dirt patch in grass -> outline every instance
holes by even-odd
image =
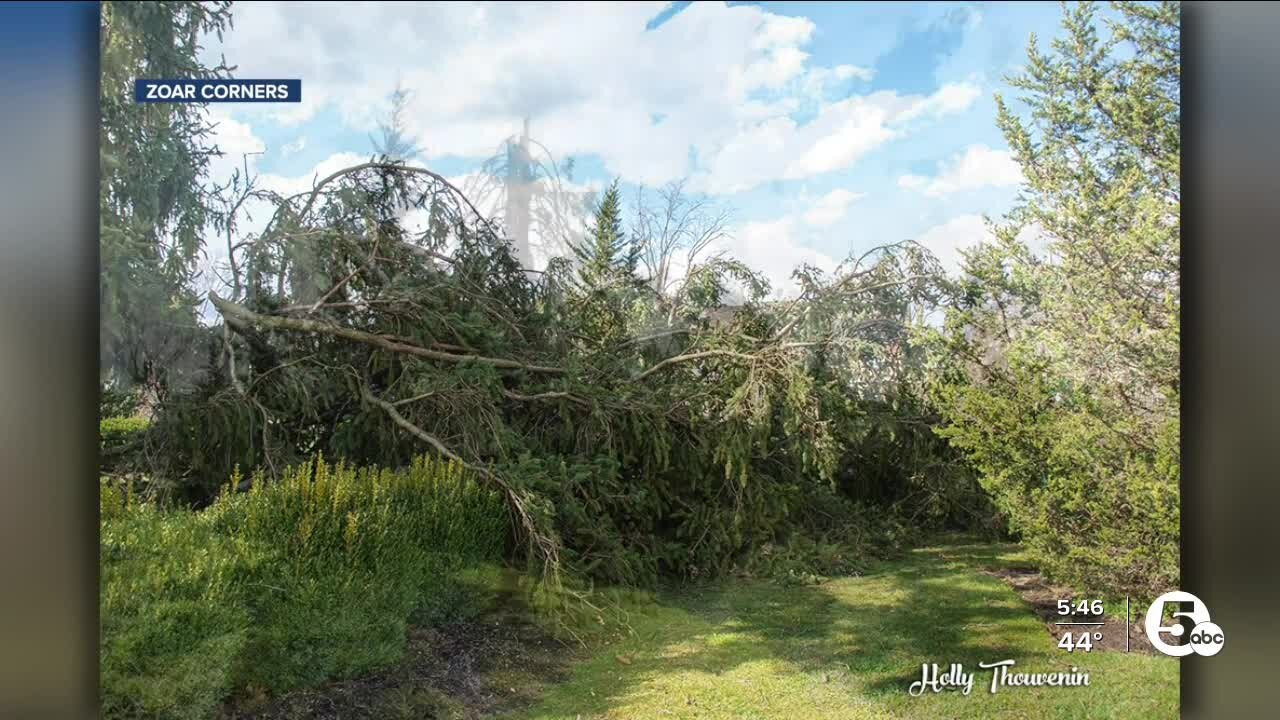
[[[1128,643],[1126,647],[1126,624],[1123,618],[1074,613],[1070,616],[1058,615],[1058,600],[1063,599],[1073,600],[1078,594],[1069,588],[1050,585],[1040,572],[1032,569],[1002,568],[983,570],[986,574],[1001,578],[1013,588],[1032,608],[1056,642],[1066,631],[1102,633],[1101,640],[1092,640],[1092,651],[1120,651],[1153,655],[1158,654],[1147,637],[1142,627],[1142,612],[1130,606],[1131,616],[1127,627]],[[1079,623],[1101,623],[1096,625],[1075,624],[1071,625],[1059,625],[1064,622]]]
[[[535,702],[546,685],[564,680],[574,651],[530,623],[504,614],[432,628],[410,628],[404,657],[396,666],[368,675],[269,698],[261,693],[246,692],[225,705],[221,720],[334,720],[347,718],[469,720],[499,716]]]

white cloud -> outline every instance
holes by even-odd
[[[300,136],[295,140],[281,147],[281,153],[282,157],[288,157],[302,151],[306,146],[306,136]]]
[[[774,16],[770,21],[753,39],[751,46],[756,49],[767,49],[792,46],[807,42],[812,35],[815,28],[814,24],[808,18],[779,16]]]
[[[789,215],[776,220],[759,222],[748,222],[734,229],[729,238],[718,243],[716,248],[760,272],[769,280],[773,294],[779,297],[795,297],[801,289],[791,276],[793,271],[802,264],[808,264],[828,272],[834,271],[838,263],[826,254],[804,245],[805,231],[801,221]]]
[[[529,115],[535,136],[561,156],[592,153],[601,156],[609,172],[650,186],[692,174],[695,187],[715,193],[738,192],[772,180],[804,178],[850,166],[868,152],[908,132],[911,120],[938,118],[968,108],[980,91],[971,84],[948,85],[928,97],[882,92],[830,101],[825,96],[832,83],[871,78],[871,70],[851,65],[816,66],[805,49],[816,31],[811,20],[772,14],[757,6],[695,3],[650,32],[644,26],[666,6],[663,2],[618,4],[454,4],[364,3],[355,12],[334,13],[330,5],[317,3],[248,3],[235,6],[235,27],[222,45],[209,41],[209,53],[223,53],[243,77],[301,77],[304,102],[298,105],[247,107],[238,116],[286,125],[300,122],[331,105],[346,125],[361,132],[371,130],[397,77],[415,93],[408,114],[413,138],[428,156],[485,157]],[[815,110],[812,121],[799,124],[791,116],[804,104]],[[691,173],[690,150],[698,156],[698,170]]]
[[[874,77],[874,70],[867,68],[846,64],[830,67],[810,66],[796,82],[796,93],[792,100],[798,105],[800,101],[820,103],[826,100],[829,92],[841,88],[842,84],[852,80],[869,81]]]
[[[215,156],[210,159],[209,173],[212,180],[222,182],[227,181],[235,170],[243,172],[246,162],[251,170],[255,166],[258,155],[266,150],[264,142],[254,134],[252,127],[247,123],[233,119],[224,108],[211,104],[206,110],[206,118],[214,125],[209,141],[222,152],[221,156]]]
[[[264,189],[276,192],[286,197],[310,191],[316,183],[341,169],[367,162],[369,157],[348,152],[333,154],[318,163],[310,173],[296,176],[285,176],[265,173],[258,176],[259,185]]]
[[[963,264],[963,251],[974,247],[980,243],[994,242],[995,238],[981,215],[965,214],[954,218],[926,230],[914,239],[930,250],[949,273],[958,274]],[[1034,254],[1042,258],[1047,257],[1050,238],[1038,225],[1032,224],[1020,230],[1016,238]]]
[[[832,69],[832,75],[838,80],[844,80],[854,78],[869,81],[873,78],[874,73],[870,69],[846,64],[842,64]]]
[[[829,132],[815,139],[799,157],[787,165],[784,176],[790,179],[798,179],[836,170],[850,165],[861,156],[898,135],[897,131],[887,128],[886,114],[881,108],[860,104],[834,110],[824,109],[824,114],[834,115],[838,112],[842,117],[832,120],[833,126]],[[829,119],[820,114],[818,122]]]
[[[922,189],[929,183],[929,179],[923,176],[908,174],[900,177],[898,183],[899,186],[905,189]]]
[[[808,225],[818,227],[826,227],[834,224],[844,217],[850,205],[855,201],[865,196],[863,193],[858,193],[842,189],[836,189],[818,199],[803,216],[804,222]]]
[[[938,102],[940,94],[954,95],[950,85],[929,96],[900,95],[896,92],[882,91],[822,104],[814,119],[801,126],[784,112],[746,124],[709,152],[706,171],[694,176],[694,188],[713,193],[730,193],[744,191],[766,182],[779,179],[805,179],[848,167],[869,152],[908,133],[908,121],[921,117],[934,118],[955,110],[951,102]]]
[[[729,78],[731,95],[744,96],[757,89],[763,88],[777,90],[802,73],[809,55],[795,47],[781,47],[769,51],[764,56],[742,69],[735,68]]]
[[[957,192],[988,187],[1008,187],[1020,184],[1023,179],[1021,169],[1008,151],[992,149],[982,144],[974,144],[961,153],[939,164],[937,174],[931,177],[907,174],[899,178],[898,185],[907,189],[918,190],[931,197],[937,197]]]
[[[971,82],[951,83],[945,85],[933,96],[922,112],[929,112],[939,116],[962,111],[968,108],[981,94],[980,88]]]
[[[930,228],[918,235],[915,239],[934,254],[945,269],[951,274],[959,273],[963,261],[962,250],[994,239],[981,215],[968,214],[956,217],[941,224]]]
[[[731,228],[728,237],[717,243],[713,250],[724,253],[760,272],[769,280],[774,297],[794,297],[801,289],[792,276],[794,270],[805,264],[818,268],[828,273],[834,272],[838,266],[837,260],[813,247],[817,238],[845,216],[850,206],[865,195],[839,187],[809,202],[802,202],[802,208],[771,220],[746,222]]]

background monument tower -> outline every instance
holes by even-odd
[[[533,163],[529,148],[530,138],[528,117],[523,121],[523,130],[521,135],[508,141],[505,183],[506,204],[504,219],[516,257],[525,268],[534,268],[534,261],[530,246],[530,209],[534,193],[536,180]]]

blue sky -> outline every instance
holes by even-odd
[[[1060,7],[1049,3],[606,3],[602,4],[345,4],[338,13],[327,3],[247,3],[233,7],[235,25],[222,43],[207,43],[209,54],[223,53],[241,77],[301,77],[305,102],[297,106],[221,105],[212,108],[225,158],[214,167],[223,175],[252,151],[251,163],[269,186],[302,189],[314,177],[370,155],[370,135],[398,78],[412,93],[410,132],[426,151],[418,162],[451,177],[464,179],[529,117],[533,135],[561,159],[574,157],[576,187],[596,188],[619,176],[629,189],[681,179],[731,212],[731,235],[720,248],[763,270],[784,293],[792,267],[801,261],[829,268],[851,252],[906,238],[921,240],[954,270],[960,249],[984,239],[982,216],[1007,212],[1017,193],[1019,174],[994,123],[993,93],[1009,90],[1003,78],[1022,63],[1031,32],[1044,40],[1058,34]]]

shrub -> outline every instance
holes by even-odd
[[[497,497],[468,478],[458,465],[420,459],[403,471],[330,465],[321,460],[286,471],[280,482],[268,483],[257,475],[249,493],[226,492],[205,511],[163,510],[150,503],[133,503],[116,485],[104,482],[102,496],[101,682],[105,717],[197,718],[210,716],[221,701],[238,688],[255,687],[277,692],[366,671],[399,658],[409,621],[442,621],[479,607],[474,575],[468,583],[462,571],[498,559],[507,537],[505,509]]]
[[[99,418],[132,416],[136,414],[141,403],[141,392],[137,386],[126,388],[123,383],[113,379],[101,383],[99,391]]]
[[[150,426],[149,420],[142,417],[113,416],[100,419],[100,465],[103,472],[109,472],[116,468],[132,449],[136,447],[143,434]]]
[[[1010,525],[1050,577],[1085,591],[1112,595],[1154,596],[1179,583],[1179,459],[1177,419],[1167,422],[1149,450],[1135,449],[1118,429],[1082,409],[1055,405],[1048,394],[1028,377],[1013,391],[1008,387],[950,387],[944,395],[954,417],[966,419],[939,431],[967,453],[981,474],[982,484],[1009,519]]]

